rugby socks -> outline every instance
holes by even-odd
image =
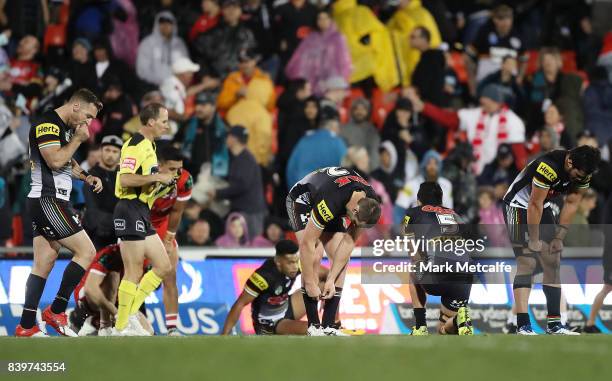
[[[415,325],[417,329],[421,327],[422,326],[426,326],[426,309],[424,308],[414,308],[413,310],[415,318]]]
[[[561,323],[560,307],[561,295],[561,288],[551,286],[543,285],[543,291],[546,297],[548,314],[547,317],[547,324],[549,328],[551,328]]]
[[[530,318],[528,313],[517,313],[517,326],[518,328],[522,327],[526,325],[530,325]]]
[[[77,263],[72,260],[65,268],[59,290],[51,306],[51,312],[57,314],[65,312],[70,295],[72,294],[84,275],[86,270]]]
[[[30,273],[26,283],[25,296],[25,301],[20,323],[21,327],[25,329],[31,329],[36,323],[36,319],[37,309],[46,283],[46,279]]]
[[[147,296],[152,292],[158,288],[162,281],[162,278],[155,274],[153,270],[150,270],[143,276],[138,286],[130,311],[130,315],[137,313],[144,302]]]
[[[126,280],[122,280],[119,286],[118,291],[118,311],[115,326],[118,330],[123,330],[127,326],[131,307],[133,303],[137,292],[138,286],[134,283]]]
[[[176,329],[178,317],[178,314],[166,314],[165,317],[166,325],[167,330]]]
[[[342,292],[342,288],[336,287],[336,291],[333,297],[325,301],[322,322],[323,327],[328,327],[335,326],[336,317]]]
[[[560,321],[563,326],[567,325],[568,316],[568,312],[566,311],[564,311],[560,313]]]
[[[300,290],[302,291],[308,323],[309,326],[315,325],[320,327],[320,321],[318,311],[318,299],[316,298],[309,297],[304,287]]]

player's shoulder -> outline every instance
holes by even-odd
[[[273,277],[275,266],[274,260],[271,258],[264,261],[261,266],[256,269],[247,280],[255,286],[261,291],[262,291],[268,288],[273,279]]]
[[[183,190],[188,191],[192,189],[193,185],[193,178],[191,174],[185,169],[181,169],[181,173],[177,182],[177,187],[178,185],[179,190]]]
[[[565,150],[555,150],[541,156],[529,164],[534,175],[540,175],[549,181],[552,182],[556,181],[560,176],[564,168],[564,164],[567,151]]]
[[[52,110],[45,113],[34,119],[31,125],[31,130],[35,135],[36,139],[37,138],[43,135],[55,135],[59,136],[61,131],[65,127],[62,121],[59,117],[56,112]]]

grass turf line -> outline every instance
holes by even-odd
[[[469,337],[443,336],[414,337],[406,336],[365,336],[344,338],[322,337],[318,338],[298,337],[203,337],[103,338],[89,337],[76,339],[64,338],[32,339],[0,338],[0,361],[65,361],[68,370],[64,375],[55,376],[64,380],[147,380],[257,380],[274,381],[407,380],[513,380],[609,380],[612,369],[612,337],[606,335],[571,337],[548,336],[522,337],[511,335],[490,335]],[[15,376],[0,372],[0,380],[23,378],[48,379],[52,375]]]

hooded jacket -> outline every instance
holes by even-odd
[[[167,78],[173,74],[171,68],[173,62],[180,57],[189,57],[187,47],[181,38],[177,36],[177,29],[176,20],[170,11],[162,11],[156,15],[155,19],[153,32],[142,40],[138,48],[138,53],[136,61],[136,69],[138,76],[146,81],[159,86]],[[162,17],[173,20],[174,25],[172,38],[168,41],[162,36],[159,30],[159,19]]]
[[[367,149],[370,160],[370,170],[377,168],[379,163],[379,154],[380,136],[379,132],[369,119],[369,116],[371,112],[371,106],[369,101],[363,98],[358,98],[351,104],[351,116],[356,106],[363,105],[368,109],[368,117],[363,121],[357,122],[351,117],[350,121],[342,126],[340,132],[340,136],[344,139],[348,146],[361,146]]]
[[[245,217],[239,213],[235,212],[229,214],[226,220],[225,229],[225,233],[215,241],[216,246],[226,248],[231,248],[246,247],[251,245],[248,239],[248,228]],[[231,235],[230,230],[230,226],[232,222],[237,219],[240,220],[243,230],[243,234],[240,241],[236,241],[236,239]]]

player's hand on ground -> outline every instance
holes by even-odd
[[[561,253],[564,247],[562,239],[559,238],[555,238],[551,241],[550,246],[550,253],[553,254]]]
[[[542,251],[542,241],[540,240],[537,241],[529,240],[528,245],[528,249],[532,252],[538,253]]]
[[[306,283],[305,286],[306,292],[309,297],[319,299],[321,296],[321,291],[318,285],[314,283]]]
[[[86,124],[82,124],[77,127],[75,131],[74,138],[81,142],[84,142],[88,140],[90,136],[89,132],[89,128]]]
[[[171,173],[157,173],[156,176],[156,181],[161,183],[165,185],[167,185],[171,184],[174,180],[174,175]]]
[[[103,184],[100,178],[90,175],[85,179],[85,181],[89,186],[93,187],[93,191],[96,193],[100,193],[103,189]]]
[[[336,291],[334,281],[333,279],[328,279],[325,283],[323,291],[321,297],[323,299],[330,299],[334,296]]]

